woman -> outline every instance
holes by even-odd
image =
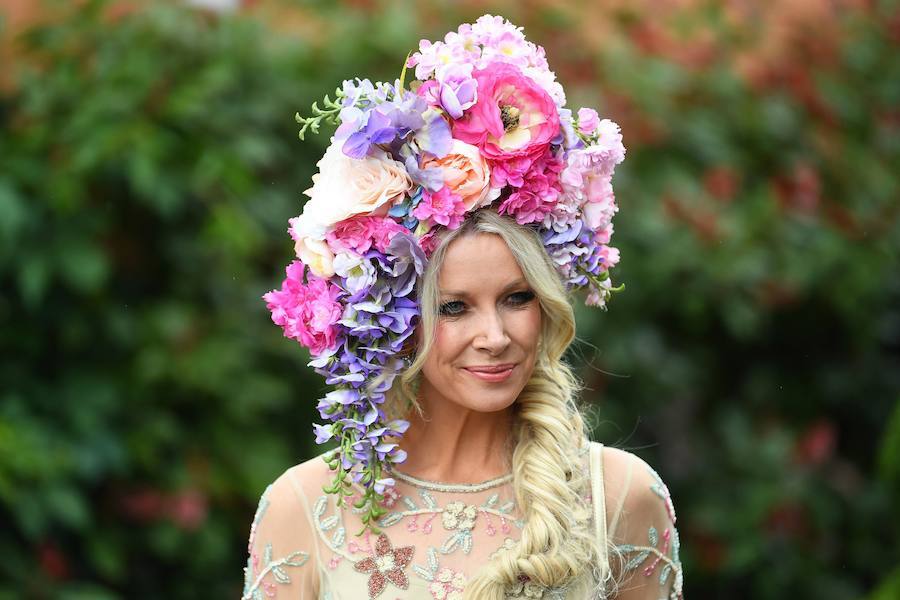
[[[337,388],[318,403],[327,425],[316,425],[317,441],[339,440],[337,448],[289,469],[264,491],[251,530],[243,598],[389,599],[619,598],[625,600],[682,596],[675,517],[666,487],[650,467],[632,454],[589,442],[575,399],[577,384],[562,358],[576,330],[568,291],[587,286],[591,303],[604,305],[611,290],[607,273],[618,257],[608,246],[613,209],[609,183],[613,166],[625,156],[619,137],[597,134],[589,113],[564,113],[564,96],[541,68],[542,51],[524,41],[519,29],[487,15],[444,39],[444,49],[426,42],[410,62],[422,84],[413,95],[399,82],[390,88],[345,82],[338,132],[322,162],[303,214],[291,223],[298,256],[281,290],[265,295],[276,323],[313,352],[312,366]],[[464,56],[456,73],[446,73],[428,53]],[[516,66],[516,41],[530,54]],[[567,122],[578,138],[566,140]],[[443,127],[451,141],[441,145]]]

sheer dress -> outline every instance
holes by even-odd
[[[448,484],[417,479],[395,470],[396,489],[389,491],[384,504],[390,510],[379,521],[381,534],[354,535],[363,529],[358,510],[351,505],[337,508],[334,497],[321,491],[333,478],[321,456],[288,469],[263,491],[250,531],[242,599],[339,600],[460,600],[467,581],[502,548],[516,544],[524,524],[513,494],[512,474],[478,484]],[[620,582],[615,598],[622,600],[661,600],[682,598],[682,575],[674,510],[667,488],[655,471],[636,455],[592,442],[582,453],[582,466],[591,479],[585,498],[592,501],[594,534],[612,541],[612,554],[601,557],[600,573],[610,570]],[[506,591],[508,599],[581,600],[603,596],[573,584],[564,588],[544,588],[524,578]]]

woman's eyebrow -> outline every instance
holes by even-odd
[[[528,286],[528,282],[523,277],[509,283],[501,290],[501,294],[505,293],[513,289],[523,286]],[[446,290],[440,289],[440,295],[443,296],[465,298],[470,294],[464,291]]]

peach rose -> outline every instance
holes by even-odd
[[[394,160],[382,150],[374,148],[375,156],[367,156],[362,159],[354,159],[343,154],[340,143],[335,144],[333,139],[325,154],[317,164],[319,172],[313,176],[313,187],[303,192],[311,198],[304,206],[303,212],[291,226],[296,239],[311,238],[321,241],[331,225],[355,215],[384,215],[396,201],[400,200],[412,186],[412,182],[403,164]]]
[[[461,197],[468,211],[488,205],[499,196],[500,189],[491,189],[490,184],[490,169],[488,163],[481,155],[477,147],[458,140],[454,139],[449,153],[442,158],[430,156],[424,159],[422,164],[422,168],[441,168],[444,182],[451,192]]]

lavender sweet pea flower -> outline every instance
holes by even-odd
[[[405,461],[407,457],[407,451],[398,448],[391,452],[388,457],[388,460],[393,463],[401,463]]]
[[[347,138],[342,147],[344,154],[351,158],[358,159],[364,158],[372,145],[389,143],[398,135],[398,128],[394,126],[390,117],[382,113],[376,108],[370,112],[364,127]]]
[[[427,259],[423,251],[416,240],[412,235],[405,233],[397,233],[392,239],[387,249],[389,254],[394,258],[394,273],[398,272],[397,266],[401,264],[405,265],[409,265],[414,268],[415,274],[420,275],[424,272]]]
[[[414,183],[418,184],[433,192],[437,192],[445,185],[442,170],[436,167],[428,168],[420,168],[419,164],[420,156],[412,153],[409,145],[404,145],[400,151],[401,156],[405,156],[404,161],[407,172]],[[389,212],[390,215],[396,217],[404,217],[406,213],[397,214],[394,212]]]
[[[379,409],[375,406],[370,406],[369,410],[365,414],[363,418],[363,423],[368,427],[372,425],[379,417]],[[371,430],[368,434],[371,435]]]
[[[472,76],[472,64],[462,63],[451,63],[440,66],[436,71],[435,78],[439,85],[438,97],[442,108],[454,119],[462,118],[464,110],[474,105],[477,100],[477,82]]]
[[[583,148],[584,144],[576,133],[573,123],[572,110],[567,108],[559,108],[558,110],[560,125],[560,131],[555,138],[551,140],[551,144],[556,145],[562,145],[567,149]]]
[[[565,244],[576,239],[581,232],[583,227],[583,222],[577,219],[571,226],[566,229],[561,231],[549,230],[544,232],[542,236],[544,245],[547,246]]]
[[[401,96],[383,104],[379,107],[390,117],[392,123],[400,132],[400,137],[405,137],[408,133],[421,129],[426,123],[424,116],[428,109],[427,103],[414,93],[404,90]]]
[[[319,402],[317,407],[323,419],[334,420],[341,417],[348,407],[359,401],[359,394],[356,390],[343,388],[331,391],[323,398]]]
[[[444,157],[450,152],[453,141],[450,126],[437,109],[429,108],[423,115],[425,122],[424,126],[417,130],[414,137],[415,144],[422,150],[426,151],[440,158]]]

